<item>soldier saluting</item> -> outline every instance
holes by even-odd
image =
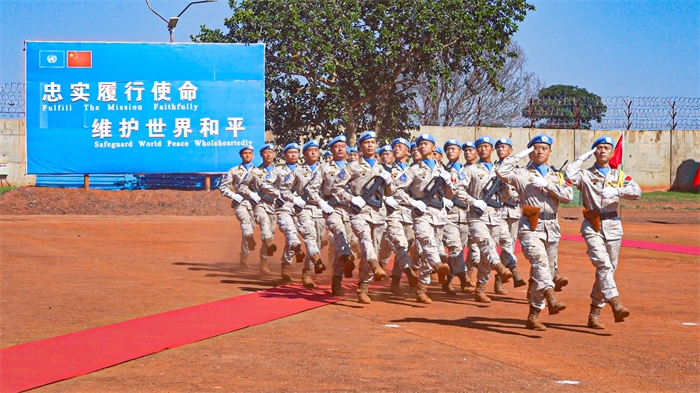
[[[595,140],[592,145],[592,150],[579,157],[566,168],[566,178],[581,191],[584,213],[584,220],[581,227],[581,232],[587,244],[589,257],[596,270],[595,280],[592,291],[588,327],[595,329],[605,329],[600,319],[600,312],[606,303],[610,304],[616,322],[623,322],[630,314],[629,310],[621,304],[614,276],[618,263],[619,252],[623,233],[621,220],[617,211],[620,198],[635,200],[641,196],[641,189],[629,176],[625,176],[621,170],[610,168],[609,163],[615,145],[610,137],[602,137]],[[584,162],[593,155],[596,163],[585,171],[581,168]]]

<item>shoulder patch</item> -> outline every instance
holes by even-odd
[[[344,179],[345,177],[345,171],[341,171],[338,175],[338,176],[340,179]]]
[[[404,172],[404,174],[402,174],[399,178],[400,181],[405,181],[407,180],[407,176]]]
[[[291,173],[290,173],[286,175],[284,179],[285,182],[289,181],[289,180],[291,177]]]
[[[460,173],[458,177],[460,180],[464,180],[466,179],[466,175],[464,173]]]

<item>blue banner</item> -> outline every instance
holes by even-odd
[[[85,42],[26,42],[26,125],[27,174],[192,173],[224,172],[240,162],[239,149],[245,145],[261,146],[264,142],[264,44],[89,43]],[[262,162],[256,153],[255,165]]]

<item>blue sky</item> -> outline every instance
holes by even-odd
[[[700,0],[674,1],[608,0],[571,1],[567,0],[549,1],[532,0],[537,9],[527,16],[515,38],[528,56],[528,70],[533,72],[548,85],[557,84],[577,85],[601,96],[666,97],[700,97]],[[27,40],[69,41],[167,42],[169,37],[165,23],[148,10],[144,0],[0,0],[0,83],[24,81],[23,41]],[[190,42],[189,36],[198,32],[200,24],[222,28],[224,18],[232,15],[227,0],[193,5],[183,14],[174,34],[176,42]],[[191,1],[185,0],[151,0],[152,7],[166,18],[177,15]]]

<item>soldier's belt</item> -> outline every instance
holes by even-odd
[[[542,220],[555,220],[557,219],[557,215],[558,214],[554,213],[541,212],[539,215],[539,219]]]
[[[608,212],[605,212],[600,214],[600,216],[601,220],[605,220],[612,219],[618,217],[618,212],[616,211],[612,211]]]
[[[337,206],[342,206],[346,207],[350,206],[349,204],[339,201],[334,197],[336,196],[329,196],[325,195],[323,197],[330,206],[334,208]]]
[[[275,203],[275,198],[272,197],[268,195],[264,194],[260,194],[261,200],[262,200],[269,203]]]
[[[519,206],[519,203],[515,202],[506,201],[508,202],[503,202],[504,205],[511,208],[515,208]]]

